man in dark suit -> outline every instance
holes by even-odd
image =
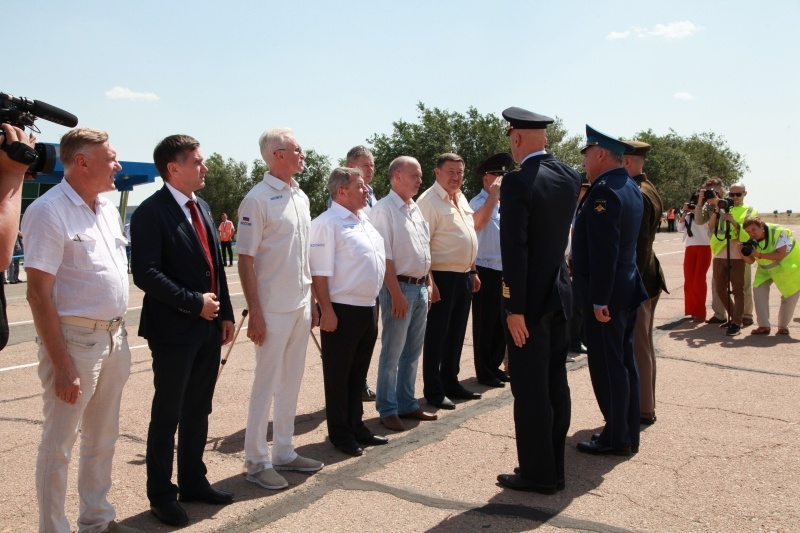
[[[637,242],[636,262],[646,290],[648,299],[643,302],[638,310],[634,334],[634,355],[636,359],[640,385],[640,424],[650,425],[656,422],[655,407],[656,356],[653,340],[654,312],[662,291],[667,292],[665,280],[659,261],[653,249],[653,245],[660,223],[660,215],[663,209],[663,203],[655,186],[647,178],[643,169],[646,158],[651,148],[649,144],[638,141],[627,141],[635,150],[624,155],[625,168],[638,186],[643,198],[643,215]]]
[[[231,493],[212,488],[207,480],[203,454],[208,431],[208,417],[212,410],[212,399],[220,361],[221,346],[231,341],[234,333],[234,318],[216,231],[208,204],[193,194],[202,187],[207,170],[197,140],[185,135],[173,135],[162,140],[154,150],[154,161],[165,183],[164,187],[141,204],[131,219],[133,281],[145,293],[138,334],[147,339],[152,353],[155,391],[147,440],[147,494],[153,514],[165,524],[178,526],[188,524],[189,518],[175,499],[179,493],[181,501],[201,501],[214,504],[228,504],[234,499]],[[171,482],[176,428],[178,432],[177,486]]]
[[[513,107],[503,111],[503,116],[511,124],[507,127],[513,159],[521,164],[521,170],[507,174],[503,179],[500,194],[501,213],[500,236],[502,263],[502,306],[506,319],[505,331],[508,348],[519,468],[512,474],[501,474],[497,479],[504,486],[518,490],[528,490],[551,495],[565,486],[564,448],[571,415],[570,395],[565,366],[568,350],[568,319],[571,314],[572,292],[564,254],[580,187],[580,177],[577,172],[545,152],[547,126],[554,119]]]
[[[583,309],[587,333],[589,370],[596,398],[606,421],[604,429],[590,441],[578,443],[578,451],[595,454],[629,455],[638,451],[640,422],[639,378],[633,353],[633,333],[638,307],[647,297],[636,264],[636,248],[643,211],[642,196],[636,183],[632,180],[623,166],[623,153],[634,150],[631,146],[586,126],[587,144],[582,150],[587,177],[592,185],[579,207],[575,222],[572,244],[573,281],[578,303]]]

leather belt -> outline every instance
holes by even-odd
[[[123,323],[123,317],[116,317],[109,321],[96,320],[75,316],[59,316],[60,323],[76,326],[99,330],[105,330],[110,331],[116,329]]]
[[[397,275],[397,281],[414,285],[421,285],[425,283],[427,278],[425,277],[419,278],[415,278],[407,276],[401,275]]]

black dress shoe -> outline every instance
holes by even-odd
[[[653,417],[641,417],[639,422],[643,425],[651,425],[655,423],[657,419],[655,415],[651,416]]]
[[[591,435],[590,439],[592,442],[596,441],[600,438],[601,434],[602,433],[595,433]]]
[[[501,370],[497,370],[494,375],[501,381],[506,382],[510,382],[510,376],[505,372]]]
[[[167,525],[174,526],[183,526],[189,524],[189,517],[183,508],[179,505],[177,501],[171,501],[163,505],[157,506],[151,506],[151,512],[158,520]]]
[[[497,481],[505,487],[515,490],[536,492],[541,494],[550,495],[557,493],[557,487],[554,485],[542,485],[529,482],[517,474],[502,474],[497,476]]]
[[[565,489],[565,480],[558,480],[556,484],[556,488],[559,492],[560,491]],[[519,467],[515,467],[514,470],[514,474],[519,476],[521,474],[521,470]]]
[[[470,391],[466,389],[461,389],[447,395],[451,398],[469,400],[474,400],[481,399],[482,395],[479,393]]]
[[[357,442],[363,446],[383,445],[388,444],[389,440],[387,437],[375,434],[362,438],[356,438]]]
[[[229,504],[234,500],[234,496],[232,493],[225,491],[216,489],[210,486],[209,486],[199,492],[186,494],[187,493],[180,493],[178,499],[180,502],[193,502],[198,501],[210,504],[219,505],[225,505]]]
[[[456,407],[454,403],[446,396],[439,400],[432,400],[428,399],[427,402],[430,405],[443,409],[454,410]]]
[[[624,448],[616,448],[602,444],[599,440],[584,442],[580,442],[576,445],[579,452],[597,455],[606,455],[629,456],[631,455],[631,448],[628,447]]]
[[[347,444],[339,445],[334,444],[335,447],[344,453],[348,455],[355,456],[363,456],[363,449],[356,443]]]
[[[497,378],[492,378],[488,380],[478,380],[478,384],[479,383],[485,386],[492,387],[505,387],[505,382]]]

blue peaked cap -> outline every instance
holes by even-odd
[[[622,155],[626,153],[632,153],[636,148],[624,142],[596,130],[587,124],[586,127],[586,134],[587,140],[586,145],[581,151],[582,154],[589,148],[593,146],[599,146],[617,154]]]

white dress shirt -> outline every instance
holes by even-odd
[[[329,293],[331,302],[350,305],[371,307],[375,305],[375,300],[383,284],[386,265],[385,245],[382,237],[365,216],[357,216],[334,200],[330,208],[312,221],[310,236],[310,267],[312,276],[329,277]]]
[[[429,227],[413,199],[407,205],[393,189],[389,194],[374,205],[370,215],[370,221],[382,236],[385,246],[386,259],[393,261],[396,274],[416,278],[421,278],[427,275],[431,266],[430,241]]]
[[[99,320],[110,320],[124,315],[127,308],[129,285],[127,273],[126,240],[118,211],[108,200],[101,196],[96,199],[94,212],[70,185],[67,180],[63,180],[27,207],[22,222],[22,231],[25,238],[25,269],[33,268],[55,276],[53,298],[59,316],[76,316]]]
[[[267,312],[290,312],[310,303],[311,274],[309,264],[310,201],[293,178],[290,185],[266,172],[264,178],[247,194],[240,205],[236,252],[254,257],[254,267],[257,279],[259,298],[263,310]]]

